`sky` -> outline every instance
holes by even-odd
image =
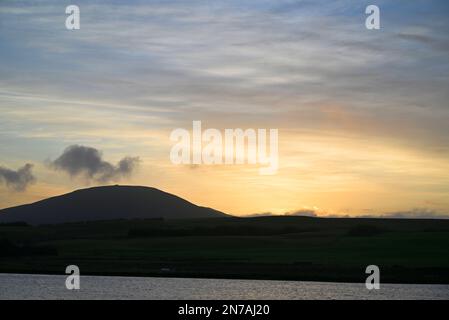
[[[443,0],[389,1],[257,0],[239,1],[0,1],[0,209],[31,202],[90,186],[116,184],[153,186],[182,197],[194,203],[237,215],[268,214],[304,214],[324,216],[346,216],[437,217],[449,215],[449,3]],[[170,132],[177,128],[191,129],[193,120],[200,120],[204,128],[277,128],[279,133],[279,169],[275,175],[260,175],[258,165],[175,165],[170,160]],[[381,30],[365,29],[365,7],[371,4],[380,6]],[[81,30],[67,30],[65,8],[72,4],[80,6]]]

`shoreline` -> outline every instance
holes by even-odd
[[[81,271],[81,277],[85,276],[94,277],[112,277],[135,278],[155,278],[178,279],[228,280],[257,281],[274,281],[297,282],[335,283],[338,284],[364,284],[366,281],[355,281],[355,279],[346,278],[342,279],[329,279],[329,277],[321,277],[323,278],[311,277],[298,278],[280,277],[247,277],[236,275],[226,276],[222,276],[210,274],[206,275],[205,274],[175,273],[170,274],[164,273],[140,273],[118,272],[92,272],[82,273]],[[56,276],[69,276],[68,274],[42,270],[25,271],[12,271],[0,270],[0,275],[33,275]],[[449,285],[449,281],[445,282],[442,282],[400,281],[391,280],[386,282],[381,282],[382,284],[401,285]]]

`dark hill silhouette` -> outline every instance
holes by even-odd
[[[79,190],[60,196],[50,198],[34,203],[0,210],[0,223],[22,221],[33,225],[46,224],[57,224],[61,223],[100,220],[129,219],[139,218],[143,219],[158,218],[176,219],[183,218],[201,218],[228,217],[228,215],[210,208],[197,206],[181,198],[154,188],[135,186],[106,186]]]

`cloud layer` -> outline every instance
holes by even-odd
[[[50,167],[54,168],[54,169],[66,172],[73,177],[81,176],[94,181],[104,183],[119,180],[124,177],[130,176],[138,165],[140,161],[138,157],[126,157],[120,160],[116,166],[102,159],[102,155],[100,151],[94,148],[80,145],[72,145],[65,149],[62,155],[50,163]]]
[[[409,210],[405,211],[391,212],[382,213],[378,214],[360,215],[334,214],[319,213],[314,210],[305,209],[301,209],[293,212],[287,212],[283,214],[276,214],[269,212],[263,213],[259,213],[246,216],[249,217],[254,217],[279,216],[303,216],[307,217],[328,218],[379,218],[402,219],[449,219],[449,214],[441,213],[431,209],[425,208],[416,208]]]
[[[36,180],[32,172],[33,164],[26,164],[20,168],[16,171],[0,166],[0,183],[3,183],[9,188],[16,191],[23,191],[31,184],[36,181]]]
[[[143,168],[133,182],[165,188],[210,207],[237,214],[317,207],[327,212],[348,214],[401,211],[428,205],[439,212],[449,212],[449,76],[449,2],[444,0],[376,1],[381,9],[381,31],[365,29],[365,8],[370,2],[349,0],[331,2],[322,0],[198,1],[146,1],[136,0],[76,1],[81,9],[81,29],[70,33],[65,28],[65,1],[43,0],[38,2],[9,1],[0,5],[0,129],[0,161],[15,169],[24,164],[23,159],[42,160],[71,144],[89,145],[101,141],[101,149],[108,152],[109,166],[96,161],[100,171],[80,170],[89,178],[89,172],[99,179],[116,178],[121,155],[113,152],[123,147],[146,159],[152,159],[151,168]],[[168,162],[169,134],[172,129],[189,126],[192,119],[202,120],[208,128],[278,128],[280,133],[280,169],[278,175],[268,178],[256,177],[247,166],[182,168],[174,167]],[[41,184],[32,190],[42,197],[74,187],[68,180],[42,172],[40,166],[35,169]],[[38,199],[22,193],[17,195],[16,204]],[[11,195],[0,195],[0,206],[13,203]],[[124,160],[122,167],[133,162]]]

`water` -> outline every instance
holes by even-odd
[[[0,274],[0,299],[156,299],[174,299],[178,300],[189,299],[315,299],[449,299],[449,285],[428,285],[382,284],[380,290],[367,290],[364,284],[282,281],[244,280],[200,279],[176,278],[149,278],[125,277],[81,276],[81,290],[67,290],[65,286],[65,276],[39,275]]]

